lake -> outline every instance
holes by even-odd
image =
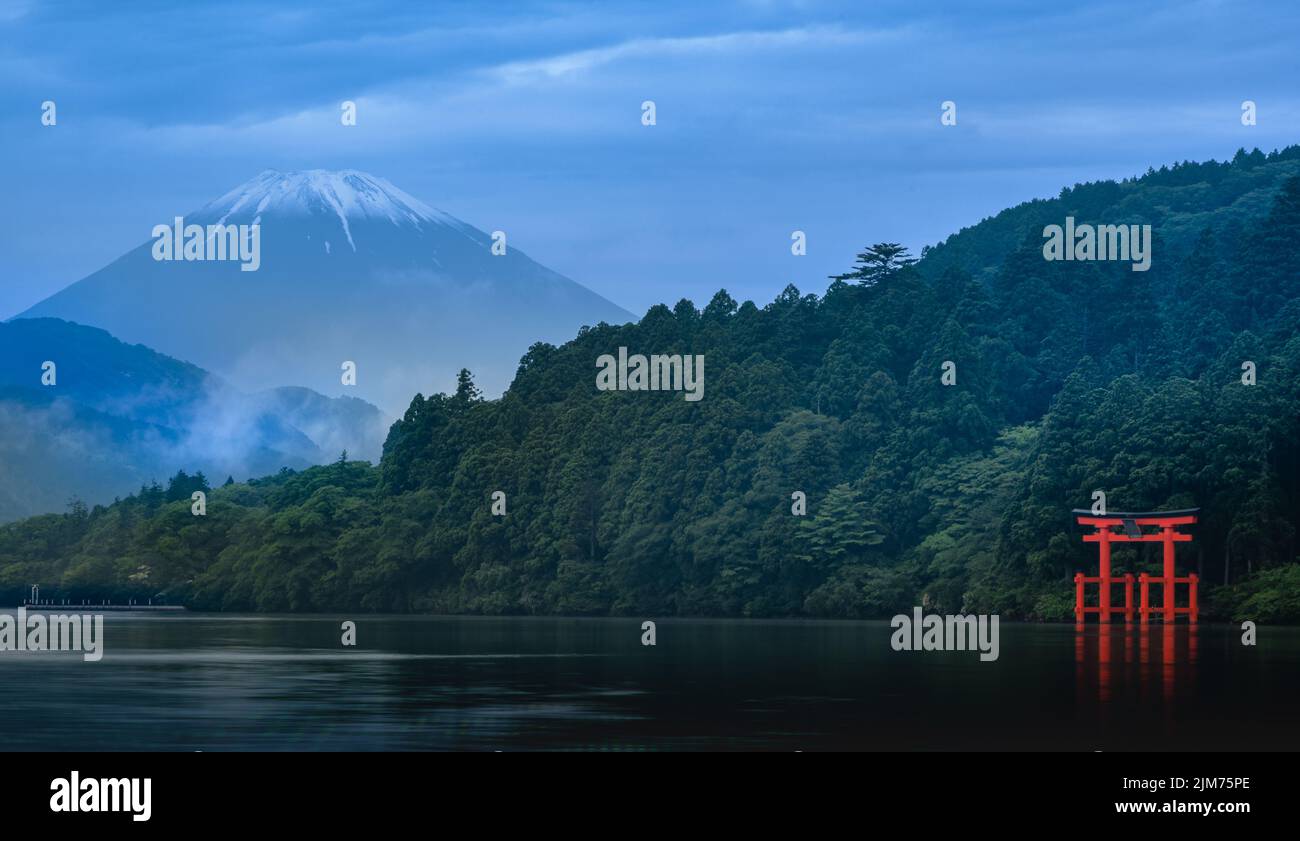
[[[73,653],[0,652],[0,742],[7,750],[755,750],[1061,749],[1082,751],[1156,749],[1300,750],[1300,629],[1260,627],[1257,647],[1242,646],[1240,627],[1208,624],[1126,633],[1123,627],[1001,623],[999,659],[982,663],[977,652],[898,652],[891,649],[889,622],[658,619],[656,646],[641,645],[641,618],[614,619],[351,616],[166,615],[106,614],[104,658],[94,664]],[[340,646],[340,622],[357,622],[357,647]]]

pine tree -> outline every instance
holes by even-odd
[[[857,255],[857,263],[852,271],[843,274],[830,276],[835,281],[855,280],[862,286],[873,286],[891,277],[899,270],[915,263],[916,259],[910,256],[907,248],[897,243],[882,243],[871,246],[865,251]]]
[[[471,372],[467,369],[462,368],[457,375],[457,388],[454,397],[457,401],[464,403],[476,402],[481,400],[482,396],[480,391],[473,382]]]

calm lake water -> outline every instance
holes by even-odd
[[[0,745],[9,750],[339,750],[1002,749],[1132,750],[1137,749],[1300,749],[1300,629],[1262,627],[1258,647],[1243,647],[1236,626],[1206,625],[1126,633],[1120,624],[1104,636],[1097,626],[1001,624],[999,660],[981,663],[977,652],[894,652],[888,622],[658,620],[656,647],[641,646],[640,619],[582,619],[108,614],[105,618],[106,654],[100,663],[85,663],[79,655],[0,652]],[[358,647],[340,646],[342,620],[358,622]]]

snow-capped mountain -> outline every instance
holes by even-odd
[[[193,222],[259,223],[264,215],[286,217],[315,218],[337,227],[340,243],[345,240],[352,255],[359,253],[350,225],[355,222],[386,222],[395,227],[419,234],[438,226],[454,229],[473,241],[486,238],[481,232],[405,193],[385,179],[353,170],[336,171],[315,170],[285,173],[268,170],[210,203],[194,215]]]
[[[403,192],[384,179],[356,171],[264,172],[183,218],[184,225],[259,226],[259,256],[255,272],[233,259],[184,260],[160,258],[153,239],[17,317],[49,316],[103,328],[118,337],[195,363],[248,390],[293,385],[369,400],[399,415],[416,392],[449,391],[458,368],[469,368],[486,394],[500,393],[509,382],[523,353],[536,341],[566,341],[581,325],[630,320],[633,316],[595,293],[531,260],[508,239],[504,255],[494,254],[492,236]],[[342,384],[343,366],[355,363],[356,387]],[[174,226],[171,218],[155,220],[158,225]]]

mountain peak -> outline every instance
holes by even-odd
[[[349,224],[360,221],[387,221],[398,226],[411,226],[417,229],[428,223],[464,228],[464,223],[399,189],[386,179],[353,169],[337,170],[312,169],[286,172],[266,170],[206,205],[196,215],[202,221],[211,220],[219,223],[258,222],[265,212],[281,217],[336,216],[354,249]]]
[[[233,260],[156,260],[150,241],[25,312],[20,318],[52,317],[101,327],[127,343],[139,343],[175,358],[187,359],[248,392],[296,384],[330,396],[341,393],[343,362],[353,362],[361,374],[345,391],[400,416],[415,394],[454,389],[459,369],[473,369],[478,386],[489,394],[501,394],[528,348],[538,341],[554,343],[568,339],[584,324],[623,323],[633,316],[584,287],[532,260],[516,246],[494,252],[492,236],[407,194],[383,178],[354,170],[266,171],[184,217],[185,224],[259,225],[259,268],[250,276]]]

